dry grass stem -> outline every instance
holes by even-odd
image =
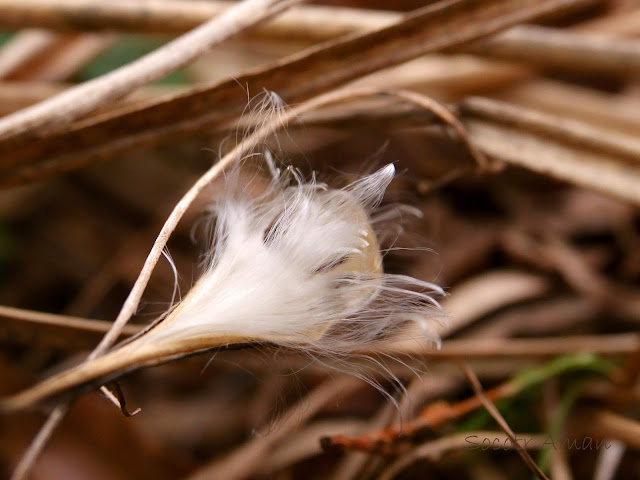
[[[9,41],[0,51],[0,78],[6,79],[23,67],[34,58],[40,55],[53,45],[58,42],[58,36],[53,33],[43,30],[33,29],[20,32]]]
[[[575,336],[549,337],[541,339],[510,339],[448,340],[440,351],[428,353],[430,357],[455,359],[488,357],[499,358],[526,357],[548,357],[570,353],[575,353],[592,351],[602,355],[628,355],[640,348],[640,336],[633,334],[604,335],[600,336]]]
[[[296,0],[245,0],[214,19],[134,62],[108,74],[68,90],[53,98],[19,112],[0,119],[0,140],[36,138],[44,132],[51,133],[62,129],[74,120],[94,110],[105,103],[121,98],[138,87],[164,76],[186,65],[209,50],[213,46],[261,21],[277,14],[294,3]]]
[[[510,104],[486,98],[470,97],[463,101],[460,107],[463,115],[484,119],[521,129],[550,138],[573,144],[582,149],[618,156],[629,160],[640,165],[640,140],[631,136],[611,132],[593,127],[578,121],[569,120],[565,118],[527,109]]]
[[[2,321],[2,327],[0,331],[0,337],[6,339],[10,338],[17,343],[27,343],[32,342],[43,345],[53,345],[67,349],[74,349],[91,348],[109,329],[112,322],[59,315],[4,306],[0,306],[0,317]],[[133,335],[141,329],[137,326],[127,325],[121,335],[128,336]]]
[[[75,74],[96,57],[113,44],[116,37],[104,34],[98,35],[76,35],[66,39],[55,51],[51,53],[41,65],[31,71],[29,75],[30,80],[43,83],[48,82],[61,82],[67,80]]]
[[[640,205],[640,169],[621,161],[610,155],[601,154],[591,151],[574,149],[563,144],[521,129],[503,126],[498,123],[480,120],[468,120],[464,122],[476,147],[492,158],[550,176],[556,179],[601,192],[629,202],[635,205]]]
[[[7,28],[23,28],[29,25],[38,25],[46,29],[69,31],[94,31],[99,30],[162,33],[167,34],[183,33],[194,28],[227,10],[231,4],[225,1],[203,1],[147,0],[143,3],[126,0],[117,0],[87,8],[87,0],[62,0],[58,2],[47,0],[26,0],[18,4],[7,0],[0,0],[0,25]],[[392,12],[329,6],[310,5],[298,7],[263,25],[258,26],[252,34],[285,39],[300,38],[311,40],[325,40],[356,32],[378,29],[401,19],[402,15]]]
[[[69,409],[69,405],[60,405],[52,412],[29,445],[18,464],[12,473],[11,480],[26,480],[30,476],[33,466],[44,449],[58,426],[63,419]]]
[[[499,36],[472,46],[468,51],[475,54],[509,60],[525,62],[529,65],[545,68],[554,68],[562,71],[596,73],[623,77],[636,75],[640,70],[640,44],[635,40],[621,40],[612,36],[596,35],[584,33],[572,33],[551,28],[529,26],[515,27]],[[620,34],[614,31],[614,35]]]
[[[515,103],[523,107],[571,119],[578,119],[582,122],[595,126],[606,132],[612,130],[636,136],[640,130],[640,119],[636,113],[640,107],[639,99],[621,97],[617,95],[566,83],[542,79],[511,87],[503,92],[496,92],[496,97],[507,102]]]
[[[485,394],[478,378],[466,363],[460,363],[460,367],[467,377],[476,395],[485,408],[490,414],[510,439],[516,450],[537,477],[543,480],[550,480],[538,466],[528,452],[517,440],[517,437],[493,403]]]
[[[598,438],[618,440],[629,447],[640,451],[640,423],[625,417],[617,413],[611,411],[590,409],[578,413],[570,425],[576,433],[597,436]]]
[[[231,480],[248,477],[259,468],[272,446],[285,438],[301,425],[305,423],[330,401],[341,395],[347,395],[360,385],[352,378],[344,378],[339,381],[329,380],[315,388],[308,396],[298,401],[284,416],[285,420],[280,424],[278,429],[267,436],[257,437],[229,455],[223,460],[212,463],[203,467],[188,478],[190,480],[204,480],[212,478],[223,478]]]

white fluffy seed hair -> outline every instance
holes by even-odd
[[[297,349],[332,368],[360,377],[375,386],[393,402],[392,398],[375,379],[380,372],[400,389],[402,385],[379,356],[387,355],[384,342],[400,340],[403,332],[417,340],[439,341],[429,328],[435,317],[443,317],[438,304],[430,295],[444,293],[438,286],[409,277],[383,273],[380,249],[372,225],[372,215],[394,175],[392,164],[341,189],[333,189],[313,180],[306,183],[297,171],[290,169],[280,172],[265,154],[273,178],[262,192],[255,194],[258,178],[242,183],[239,167],[228,174],[224,190],[211,207],[211,245],[205,257],[203,273],[186,296],[173,309],[143,332],[101,356],[55,376],[11,397],[0,399],[0,412],[20,410],[56,393],[93,381],[110,379],[139,366],[154,365],[174,358],[230,345],[261,342]],[[422,329],[407,328],[416,322]]]
[[[345,359],[350,355],[379,347],[381,343],[397,337],[407,324],[417,322],[422,326],[423,339],[439,343],[435,329],[429,328],[435,317],[444,317],[432,294],[444,294],[440,287],[408,276],[383,273],[380,249],[371,224],[371,215],[379,204],[396,171],[391,164],[341,189],[333,189],[315,181],[304,182],[300,173],[292,169],[277,170],[267,153],[266,158],[273,177],[267,191],[256,198],[246,193],[248,186],[229,188],[212,204],[211,249],[205,256],[204,271],[189,293],[163,322],[139,338],[143,343],[209,336],[269,343],[300,349],[311,355]],[[226,183],[235,182],[231,174]]]

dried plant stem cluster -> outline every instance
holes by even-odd
[[[637,418],[640,218],[640,87],[640,7],[632,0],[446,0],[389,4],[309,5],[294,0],[180,1],[0,0],[0,27],[16,32],[0,50],[0,267],[10,269],[0,283],[0,343],[0,403],[0,474],[22,479],[66,457],[76,477],[95,478],[87,465],[104,465],[106,478],[252,478],[260,475],[336,479],[460,478],[462,469],[496,478],[534,474],[539,478],[568,478],[588,454],[594,479],[633,478],[640,427]],[[131,34],[153,34],[162,47],[85,83],[73,80],[102,53],[116,51]],[[144,425],[127,423],[87,392],[99,389],[126,414],[125,390],[144,408]],[[42,380],[42,373],[64,354],[94,348],[86,359]],[[40,420],[33,411],[49,405],[54,409],[25,452],[24,419]],[[187,236],[203,232],[206,245],[198,273],[188,274],[195,259]],[[510,440],[498,463],[472,446]],[[182,68],[190,78],[179,85],[149,85]],[[204,145],[219,153],[219,160],[207,169],[197,159]],[[270,423],[283,404],[285,418],[268,434],[246,434]],[[188,293],[167,305],[167,289],[175,285]],[[175,263],[166,271],[159,263],[169,244]],[[207,367],[185,357],[215,351]],[[178,359],[182,361],[123,378],[125,374]],[[101,418],[112,418],[112,435],[102,435]],[[320,180],[338,171],[349,180],[324,183]],[[45,449],[58,427],[64,433]],[[108,465],[129,465],[129,472]]]

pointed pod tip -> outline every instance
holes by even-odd
[[[396,172],[395,165],[392,163],[390,163],[384,167],[382,169],[384,173],[391,176],[395,175],[395,170]]]
[[[379,180],[381,188],[387,189],[386,188],[393,179],[395,175],[396,171],[395,165],[393,163],[389,163],[378,171],[377,174],[374,174]]]

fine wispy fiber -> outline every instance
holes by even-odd
[[[407,322],[420,322],[427,337],[437,340],[429,331],[429,323],[439,308],[431,293],[443,294],[438,286],[406,276],[383,273],[380,248],[369,217],[381,200],[395,172],[394,166],[390,164],[380,170],[364,177],[343,189],[332,189],[314,180],[305,183],[298,172],[291,169],[280,172],[273,167],[274,181],[257,200],[238,188],[223,195],[212,207],[212,244],[202,275],[171,317],[145,335],[146,341],[207,335],[235,337],[292,346],[314,347],[323,352],[345,353],[365,350],[373,344],[391,338]]]

